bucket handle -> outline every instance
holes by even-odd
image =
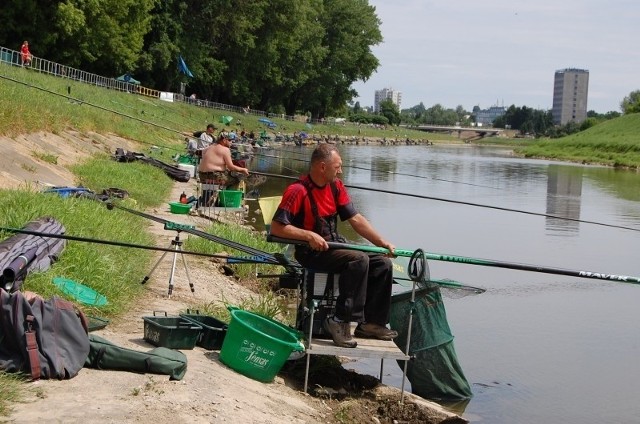
[[[168,316],[166,311],[155,311],[154,309],[153,314],[153,316],[157,316],[156,314],[158,313],[159,314],[163,313],[166,318]]]

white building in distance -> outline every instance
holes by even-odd
[[[490,126],[493,124],[494,120],[500,117],[506,113],[506,108],[503,106],[494,105],[486,109],[475,111],[476,123],[485,126]]]
[[[380,110],[380,103],[385,100],[390,100],[398,107],[399,111],[401,107],[402,94],[400,91],[396,91],[391,88],[383,88],[385,89],[375,91],[374,106],[374,113],[378,113]]]

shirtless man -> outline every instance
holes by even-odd
[[[237,172],[245,175],[249,175],[249,169],[233,164],[230,149],[230,141],[228,136],[220,136],[217,143],[211,145],[202,151],[202,157],[199,167],[199,174],[201,182],[208,182],[230,188],[238,187],[240,180],[236,175],[232,175],[231,172]]]

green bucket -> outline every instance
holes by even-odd
[[[293,351],[304,351],[304,346],[299,340],[295,333],[289,330],[283,325],[256,314],[243,310],[230,308],[231,319],[227,331],[220,353],[221,362],[236,371],[246,376],[262,382],[271,382],[282,367]]]
[[[225,207],[237,208],[241,206],[242,199],[243,195],[243,191],[239,190],[220,190],[218,197],[220,206]]]

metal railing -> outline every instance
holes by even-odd
[[[261,117],[276,118],[292,121],[300,120],[301,117],[273,113],[214,102],[208,100],[194,99],[178,93],[168,93],[123,81],[94,74],[31,55],[30,65],[23,65],[21,52],[0,46],[0,62],[11,66],[24,67],[43,73],[101,87],[160,99],[170,97],[172,101],[186,103],[194,106],[208,108]],[[313,119],[303,121],[315,124],[322,124],[326,121]]]
[[[9,65],[28,68],[39,72],[100,87],[112,89],[119,91],[133,93],[156,98],[160,98],[160,91],[123,81],[119,81],[114,78],[110,78],[91,73],[44,59],[36,56],[31,56],[30,64],[23,65],[21,52],[9,49],[4,47],[0,47],[0,62]]]

